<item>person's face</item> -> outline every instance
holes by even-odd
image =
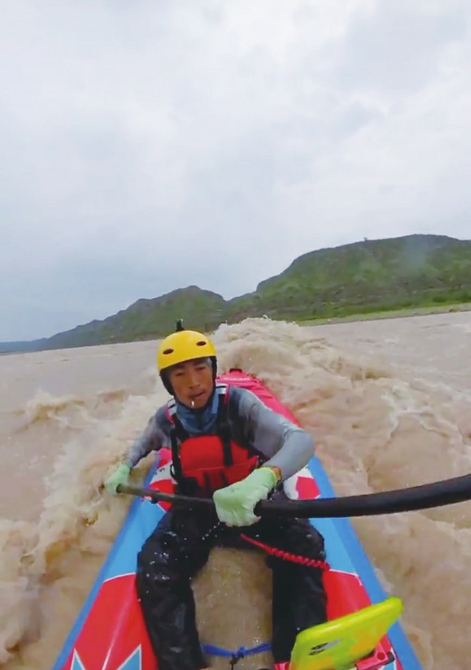
[[[214,387],[212,366],[204,359],[195,359],[173,366],[169,371],[168,378],[177,400],[190,408],[198,409],[204,406],[210,397]]]

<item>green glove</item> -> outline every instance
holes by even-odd
[[[249,526],[260,519],[253,512],[256,504],[267,497],[270,492],[275,486],[278,480],[277,476],[273,470],[268,467],[262,467],[254,471],[241,481],[216,491],[213,496],[219,520],[230,526]]]
[[[118,485],[127,485],[129,480],[131,469],[128,465],[122,464],[116,470],[110,477],[106,479],[104,483],[105,487],[108,492],[113,494],[117,493],[117,489]]]

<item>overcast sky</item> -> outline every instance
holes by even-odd
[[[438,233],[471,240],[471,53],[470,0],[57,0],[17,0],[1,3],[0,33],[0,341],[39,338],[117,312],[141,297],[151,298],[192,283],[230,298],[254,290],[258,282],[284,270],[296,256],[312,250],[370,238],[392,237],[412,233]]]

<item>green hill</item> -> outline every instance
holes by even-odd
[[[335,248],[318,250],[299,257],[281,274],[260,283],[254,293],[230,301],[227,307],[227,315],[230,321],[242,318],[248,311],[253,315],[265,315],[275,318],[311,319],[434,304],[471,301],[471,241],[462,241],[444,236],[414,235],[400,238],[360,242]]]
[[[172,330],[176,319],[183,318],[187,327],[209,331],[216,328],[223,320],[232,323],[250,316],[266,315],[275,319],[303,320],[450,303],[471,302],[471,241],[462,241],[445,236],[414,235],[405,237],[362,242],[311,252],[299,257],[281,274],[261,282],[255,292],[226,301],[218,294],[193,286],[175,291],[154,299],[138,301],[126,309],[101,321],[93,321],[47,339],[27,343],[10,343],[3,349],[0,343],[0,351],[11,351],[18,344],[17,350],[70,347],[158,338]]]
[[[0,354],[13,353],[20,351],[36,351],[42,348],[46,341],[46,338],[32,341],[22,341],[4,342],[0,343]]]
[[[68,331],[54,335],[46,340],[42,348],[60,348],[116,342],[126,342],[147,339],[156,339],[174,329],[176,319],[184,317],[186,323],[197,329],[210,330],[216,327],[222,321],[222,315],[226,302],[221,295],[192,286],[185,289],[179,289],[163,296],[153,299],[141,299],[126,309],[101,321],[96,320]]]

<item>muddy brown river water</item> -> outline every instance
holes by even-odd
[[[101,482],[166,397],[157,377],[155,365],[156,341],[0,356],[0,665],[6,669],[50,669],[126,514],[129,500],[100,494]],[[222,371],[235,365],[259,376],[317,439],[318,451],[339,495],[387,490],[465,474],[471,470],[471,312],[306,327],[254,318],[233,326],[221,326],[214,337]],[[406,608],[402,623],[425,668],[437,670],[464,670],[470,667],[471,581],[471,502],[428,511],[354,520],[355,528],[387,591],[402,596]],[[269,635],[270,580],[260,556],[219,549],[195,584],[201,634],[215,644],[234,648],[264,639]],[[262,656],[242,661],[237,670],[257,669],[270,661]],[[136,471],[136,482],[144,474],[148,461]],[[226,662],[213,667],[228,667]]]

